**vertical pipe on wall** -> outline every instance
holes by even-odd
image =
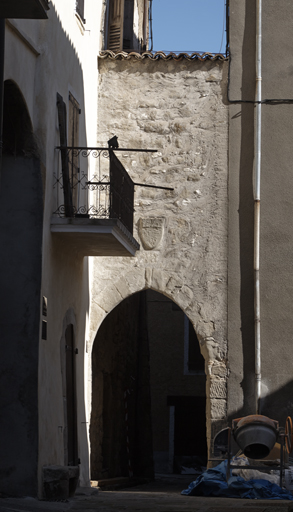
[[[4,64],[5,42],[5,18],[0,18],[0,189],[1,187],[1,178],[2,162],[3,140],[3,109],[4,87]]]
[[[262,76],[261,77],[262,69],[262,0],[256,0],[256,82],[255,99],[256,103],[255,122],[255,138],[254,161],[254,311],[255,333],[255,398],[256,414],[260,414],[261,384],[261,348],[260,325],[260,283],[259,274],[260,266],[259,264],[260,260],[259,256],[260,252],[260,186],[261,164],[261,106],[262,90],[261,86]]]

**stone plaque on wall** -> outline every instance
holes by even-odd
[[[143,246],[145,250],[152,250],[157,248],[163,237],[164,231],[165,218],[161,217],[152,217],[148,218],[140,218],[138,226],[139,235]]]

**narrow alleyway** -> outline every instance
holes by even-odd
[[[67,502],[50,502],[40,501],[30,498],[17,499],[13,498],[0,499],[0,512],[80,512],[84,511],[91,512],[97,511],[102,512],[183,512],[187,511],[200,512],[234,512],[240,510],[251,512],[286,512],[293,511],[293,502],[277,500],[251,500],[216,498],[190,497],[180,495],[181,490],[186,488],[192,477],[180,476],[160,477],[153,482],[122,490],[110,491],[102,491],[79,489],[75,497]]]

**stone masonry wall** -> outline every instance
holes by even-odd
[[[227,154],[228,131],[226,93],[226,79],[227,63],[219,61],[158,60],[144,59],[112,60],[108,58],[99,61],[98,145],[104,145],[111,136],[118,135],[120,147],[158,149],[158,153],[116,153],[135,182],[174,187],[174,192],[136,187],[135,198],[134,235],[142,246],[134,258],[96,258],[93,262],[92,299],[90,316],[91,344],[103,319],[124,298],[142,289],[151,288],[166,295],[179,305],[194,325],[205,361],[207,378],[207,432],[208,444],[214,433],[211,427],[217,428],[225,422],[227,406],[226,397],[227,363],[227,224],[228,205],[227,198],[228,169]],[[91,394],[91,383],[89,383],[88,407],[90,412]]]

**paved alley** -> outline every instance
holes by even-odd
[[[217,498],[190,497],[180,495],[181,490],[186,488],[191,479],[184,477],[169,478],[160,478],[153,482],[122,490],[110,491],[99,491],[92,489],[79,489],[75,497],[67,502],[50,502],[40,501],[30,498],[17,499],[13,498],[0,499],[0,512],[7,512],[81,512],[85,511],[92,512],[98,511],[103,512],[188,512],[232,512],[240,510],[248,512],[285,512],[293,511],[293,502],[277,500],[248,500]]]

